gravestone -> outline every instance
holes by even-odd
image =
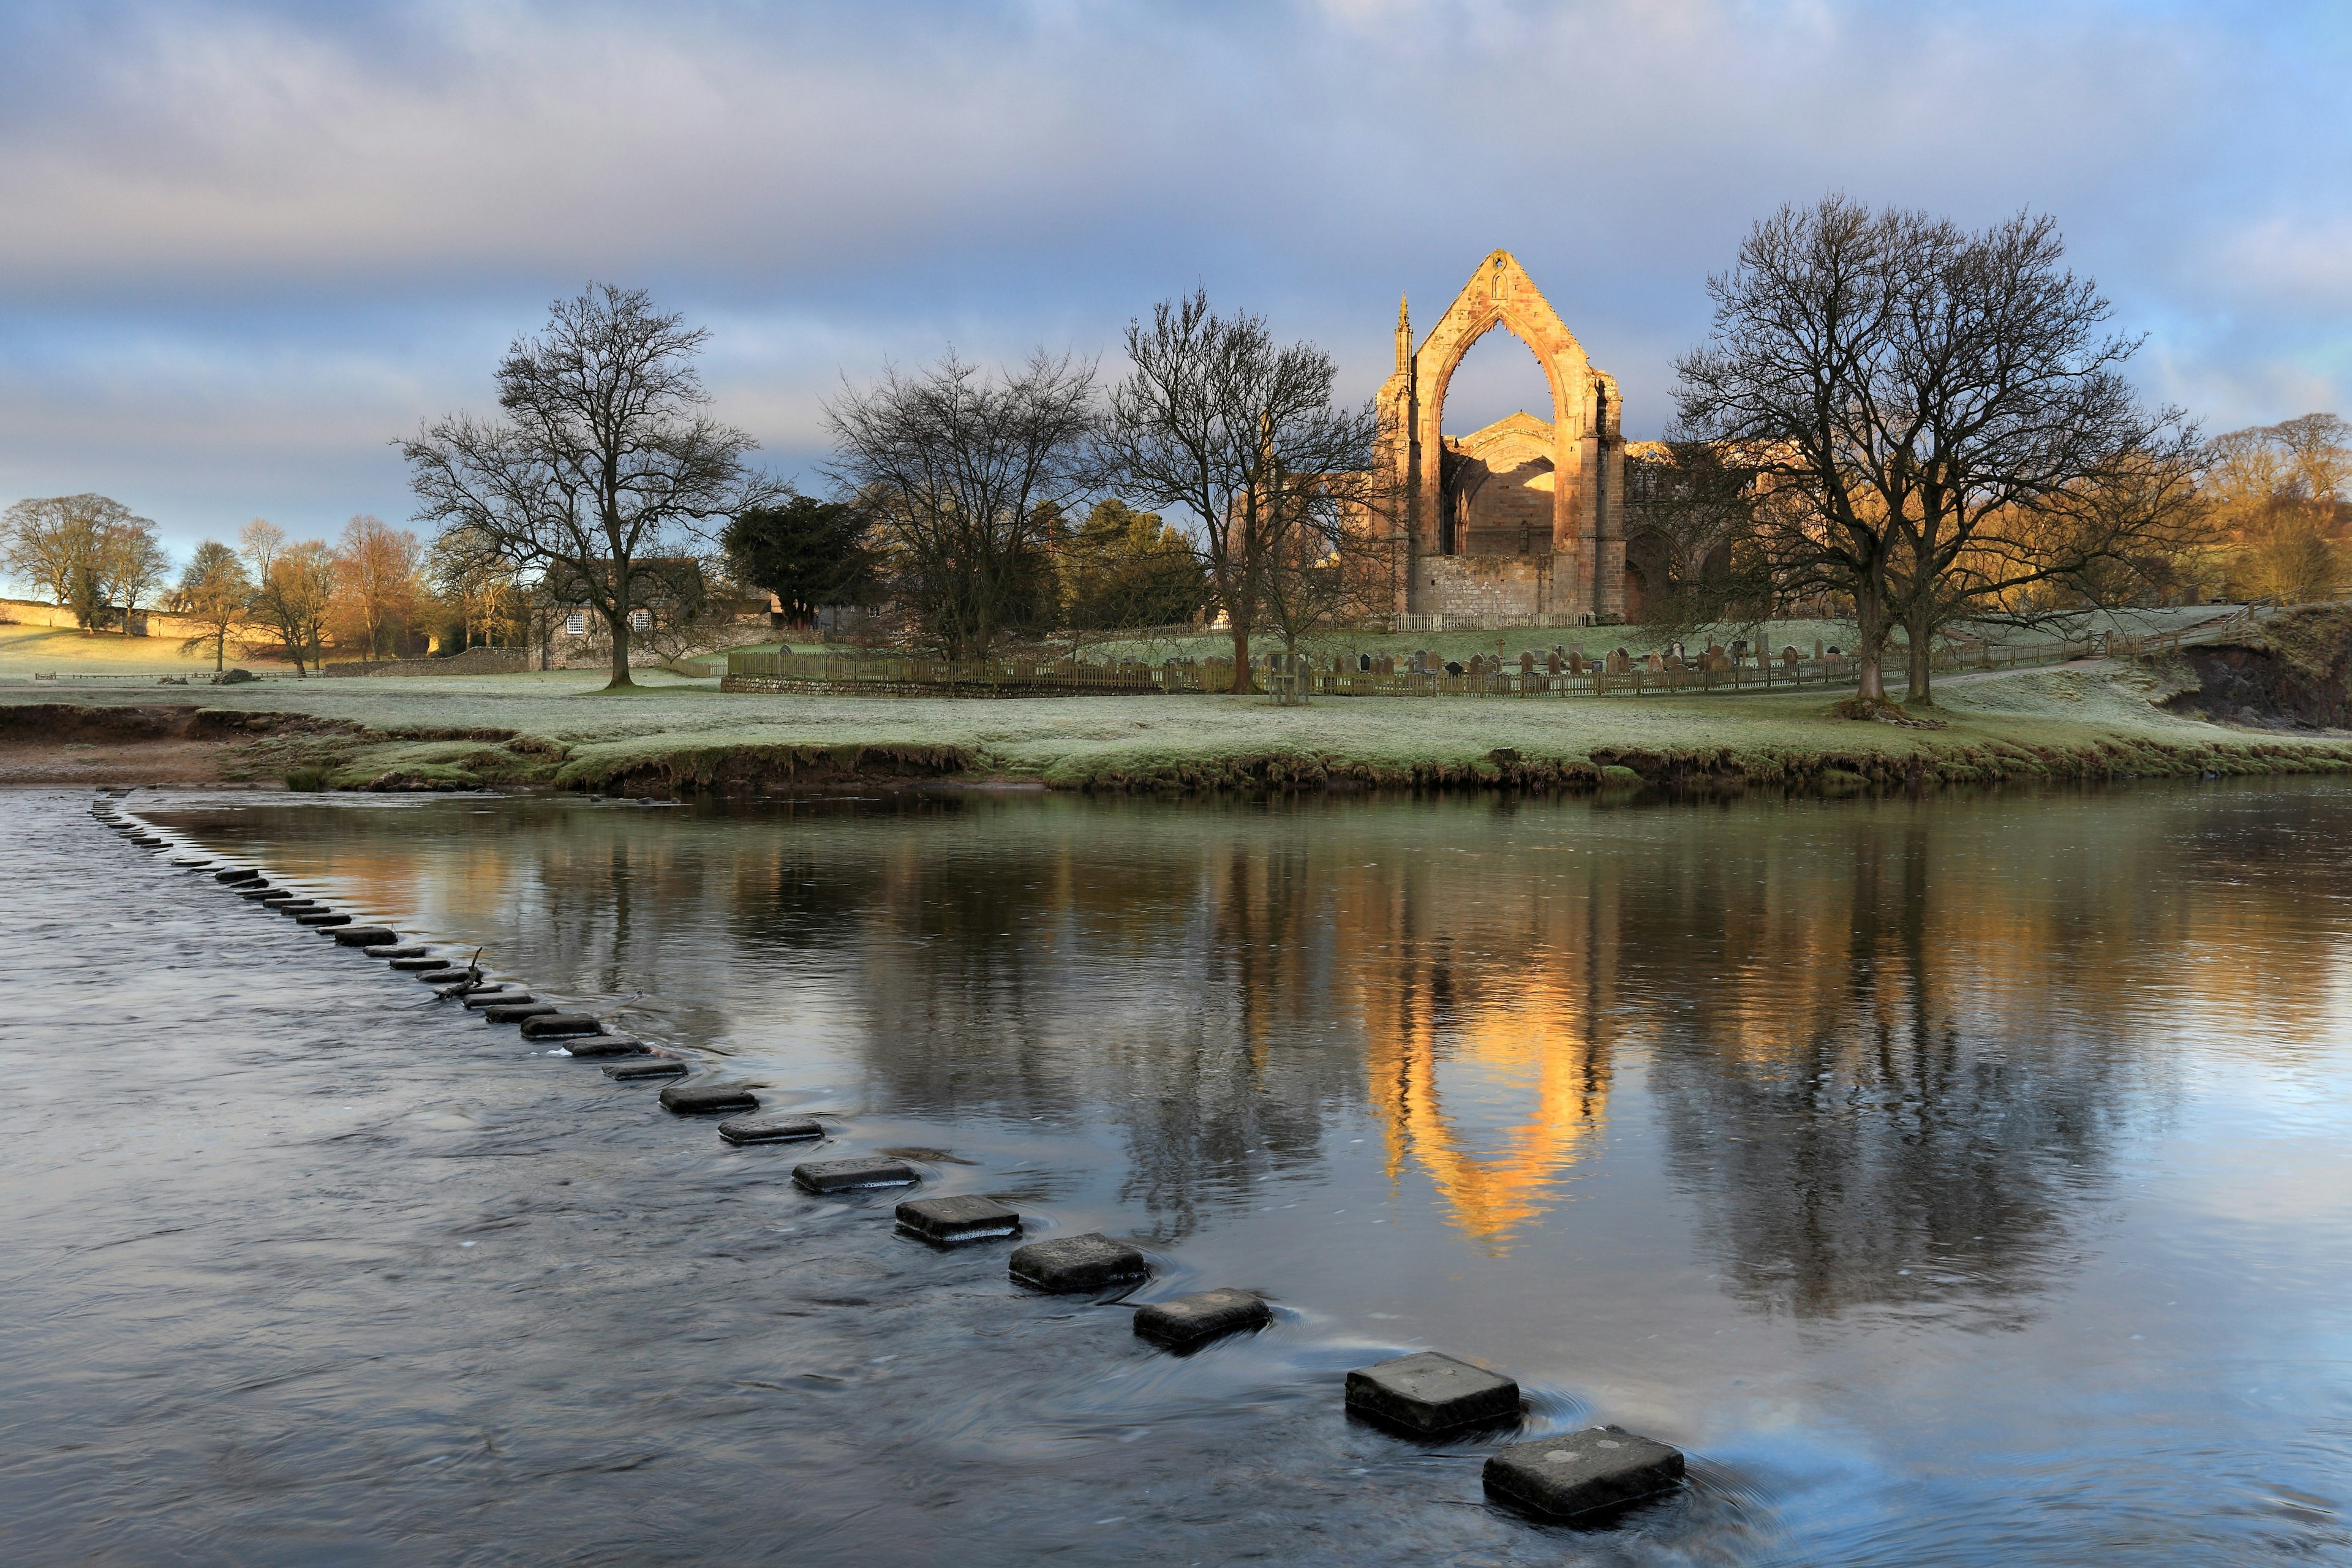
[[[1532,675],[1535,670],[1536,662],[1534,654],[1530,651],[1523,651],[1520,657],[1520,672],[1523,677]]]
[[[1546,672],[1549,677],[1559,678],[1563,672],[1563,668],[1560,652],[1556,647],[1548,657],[1546,664]]]

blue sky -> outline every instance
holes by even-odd
[[[404,520],[412,508],[390,439],[446,409],[484,406],[499,349],[589,278],[640,284],[715,332],[706,368],[722,416],[751,430],[778,471],[805,477],[822,450],[820,400],[889,362],[1015,357],[1039,343],[1115,359],[1125,320],[1195,283],[1334,352],[1354,399],[1385,374],[1399,292],[1426,325],[1490,247],[1512,248],[1626,396],[1629,434],[1654,436],[1668,415],[1672,358],[1706,331],[1706,284],[1758,216],[1833,189],[1984,224],[2024,207],[2051,212],[2145,347],[2136,367],[2145,389],[2218,430],[2352,403],[2352,5],[1696,0],[1549,5],[1423,0],[770,5],[663,4],[0,5],[0,499],[95,489],[156,518],[177,549],[263,515],[298,535],[328,535],[358,510]],[[1499,334],[1479,344],[1456,382],[1447,426],[1464,429],[1541,398],[1533,359]]]

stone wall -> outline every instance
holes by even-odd
[[[1412,562],[1412,605],[1415,615],[1539,616],[1551,611],[1551,579],[1555,557],[1548,553],[1524,556],[1511,555],[1423,556]]]
[[[531,649],[477,647],[446,658],[425,658],[374,661],[339,661],[322,666],[317,673],[326,676],[446,676],[520,673],[538,668],[537,654]]]
[[[40,602],[0,598],[0,624],[69,628],[77,626],[73,609]],[[183,641],[208,632],[208,628],[193,619],[157,610],[142,608],[131,613],[131,636],[166,637]],[[103,635],[121,636],[119,607],[110,611],[113,623]]]

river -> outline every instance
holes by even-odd
[[[13,794],[0,860],[18,922],[1,1037],[8,1256],[0,1262],[0,1552],[17,1563],[2242,1563],[2352,1560],[2352,786],[2292,780],[1822,803],[1341,799],[1187,805],[978,795],[695,806],[586,800],[139,793],[124,804],[200,854],[251,863],[733,1073],[835,1129],[825,1147],[730,1147],[690,1120],[100,828],[82,794]],[[1156,1277],[1125,1304],[1018,1290],[997,1242],[942,1252],[891,1233],[889,1195],[811,1197],[788,1181],[794,1162],[887,1151],[917,1162],[930,1193],[993,1194],[1045,1236],[1099,1230],[1143,1247]],[[1690,1484],[1603,1531],[1533,1523],[1483,1499],[1479,1463],[1497,1440],[1613,1422],[1687,1450]],[[1416,1445],[1343,1416],[1346,1370],[1429,1347],[1512,1373],[1530,1402],[1520,1433]],[[1272,1298],[1271,1329],[1175,1358],[1129,1331],[1134,1303],[1224,1284]]]

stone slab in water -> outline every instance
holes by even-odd
[[[333,939],[339,946],[369,947],[397,943],[398,933],[386,928],[353,924],[333,931]]]
[[[1516,1381],[1438,1352],[1422,1352],[1348,1373],[1344,1397],[1349,1409],[1419,1436],[1517,1418],[1519,1412],[1519,1390]]]
[[[235,868],[214,872],[215,879],[224,884],[254,884],[263,880],[263,875],[259,870],[250,868]]]
[[[1555,1438],[1511,1445],[1490,1456],[1482,1475],[1487,1490],[1507,1501],[1549,1518],[1570,1518],[1622,1505],[1675,1489],[1682,1481],[1685,1468],[1685,1455],[1669,1446],[1608,1426]]]
[[[250,887],[243,887],[237,889],[241,898],[272,906],[283,902],[300,900],[301,895],[265,884],[257,884]]]
[[[1014,1279],[1035,1289],[1055,1293],[1089,1290],[1148,1277],[1150,1265],[1139,1249],[1093,1232],[1027,1244],[1013,1252],[1008,1267]]]
[[[686,1062],[677,1058],[648,1056],[639,1059],[625,1059],[606,1064],[600,1068],[607,1078],[619,1081],[637,1081],[662,1078],[685,1076],[690,1069]]]
[[[173,866],[188,868],[201,868],[208,867],[213,864],[209,859],[175,857],[170,861]]]
[[[458,983],[470,979],[475,973],[470,968],[445,966],[414,971],[418,980],[430,984],[439,984]]]
[[[1267,1302],[1245,1290],[1219,1288],[1144,1306],[1134,1316],[1135,1333],[1172,1349],[1188,1349],[1229,1333],[1259,1330],[1273,1321]]]
[[[537,1000],[530,993],[518,988],[500,987],[472,992],[460,998],[464,1006],[473,1011],[495,1005],[529,1004]]]
[[[389,967],[396,972],[410,973],[422,973],[442,969],[446,966],[446,960],[438,956],[427,954],[421,951],[412,954],[404,954],[394,957],[389,961]]]
[[[725,1082],[672,1084],[662,1090],[659,1100],[664,1108],[679,1114],[711,1114],[756,1110],[760,1103],[758,1097],[743,1085]]]
[[[825,1134],[823,1126],[814,1118],[791,1114],[772,1113],[768,1115],[739,1118],[719,1123],[718,1131],[722,1139],[732,1144],[740,1145],[761,1142],[799,1141],[820,1138]]]
[[[982,1195],[960,1195],[904,1201],[897,1205],[895,1215],[898,1226],[933,1243],[952,1243],[1012,1236],[1020,1230],[1020,1215]]]
[[[333,927],[349,924],[352,917],[323,909],[297,915],[298,923],[313,928]]]
[[[551,1004],[532,1002],[519,1004],[491,1005],[480,1009],[485,1018],[494,1024],[522,1024],[537,1016],[554,1014],[557,1009]]]
[[[792,1172],[795,1184],[812,1193],[830,1193],[887,1186],[914,1184],[921,1181],[919,1173],[902,1161],[881,1156],[802,1163]]]
[[[646,1044],[634,1038],[608,1036],[564,1038],[563,1048],[572,1057],[586,1059],[650,1056],[654,1053]]]
[[[421,945],[394,942],[367,945],[363,950],[367,956],[386,960],[425,957],[428,950]]]
[[[594,1035],[602,1032],[603,1022],[593,1016],[551,1009],[548,1014],[526,1022],[522,1029],[525,1037],[534,1038],[560,1038]]]
[[[301,895],[296,895],[281,901],[268,901],[268,907],[281,913],[297,914],[324,910],[328,907],[319,901]]]

